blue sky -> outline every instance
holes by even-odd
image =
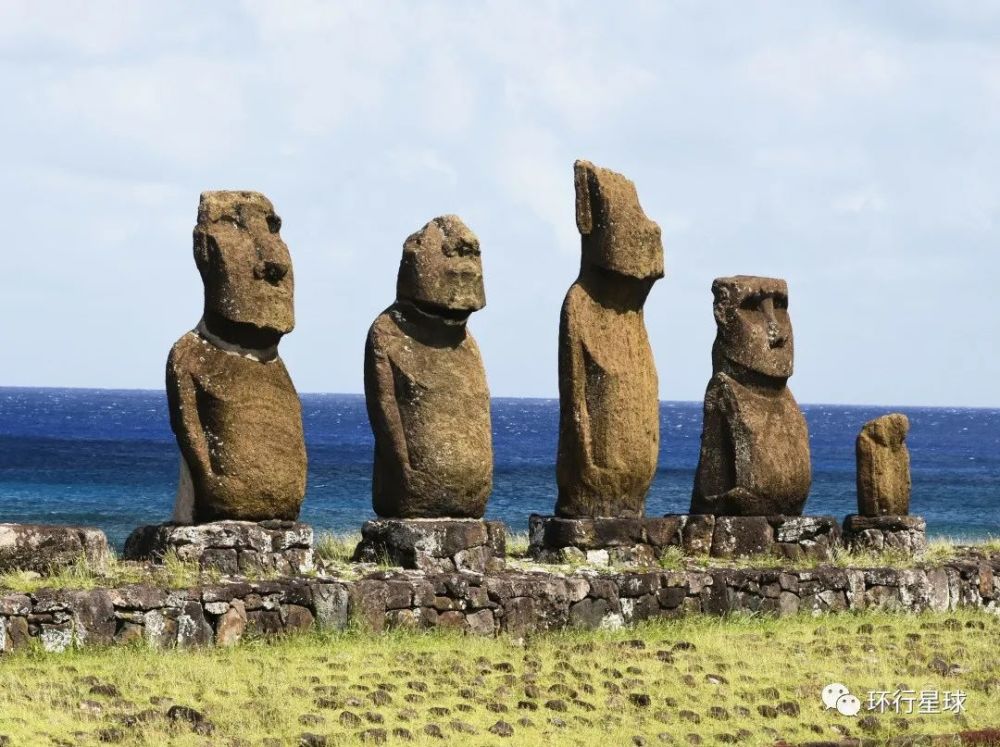
[[[574,222],[572,162],[583,157],[632,177],[646,212],[663,227],[667,275],[652,291],[645,311],[664,399],[700,400],[710,373],[712,278],[739,273],[786,277],[796,341],[796,372],[790,383],[800,402],[998,406],[1000,315],[996,300],[1000,244],[1000,4],[985,2],[621,2],[213,2],[5,2],[0,3],[0,76],[5,278],[0,296],[0,385],[160,388],[170,344],[199,320],[202,290],[190,249],[199,192],[206,189],[247,188],[266,192],[280,212],[296,270],[298,327],[282,344],[282,354],[300,391],[361,392],[363,341],[370,321],[391,302],[403,238],[437,214],[458,213],[481,238],[488,306],[471,320],[495,396],[555,396],[558,308],[578,268],[579,241]]]

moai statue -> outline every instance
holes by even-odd
[[[278,352],[278,341],[294,327],[292,266],[288,250],[279,233],[281,222],[268,198],[256,192],[220,191],[202,193],[194,235],[194,257],[204,284],[204,313],[196,329],[184,335],[172,348],[167,362],[166,379],[171,425],[181,451],[181,482],[173,521],[181,523],[239,520],[297,519],[305,491],[307,462],[299,397]]]
[[[574,164],[576,193],[576,218],[582,245],[581,271],[566,295],[561,314],[559,346],[560,427],[557,463],[558,498],[556,515],[566,518],[609,517],[642,517],[644,501],[657,466],[659,443],[659,405],[657,373],[644,322],[643,306],[654,283],[665,274],[660,228],[644,214],[633,183],[622,175],[581,160]]]
[[[904,414],[894,413],[880,417],[865,424],[856,440],[858,515],[870,517],[888,515],[903,516],[908,514],[911,488],[910,461],[905,439],[909,429],[909,420]]]
[[[700,457],[695,480],[691,513],[746,516],[773,515],[800,515],[812,482],[807,424],[786,382],[793,372],[793,335],[789,316],[787,287],[784,280],[749,276],[717,278],[712,285],[717,334],[713,348],[713,374],[706,391]]]
[[[389,518],[482,518],[492,487],[493,460],[489,392],[480,351],[466,324],[470,314],[486,306],[478,239],[456,215],[437,217],[405,240],[398,276],[395,303],[375,319],[368,334],[365,351],[365,393],[370,422],[375,438],[373,505],[377,514]]]

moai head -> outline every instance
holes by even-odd
[[[293,277],[289,252],[279,233],[281,222],[269,200],[261,193],[245,191],[210,191],[201,194],[197,224],[194,230],[194,254],[205,288],[205,316],[208,321],[219,320],[241,326],[248,325],[272,337],[280,337],[294,328]]]
[[[713,354],[713,362],[716,368],[726,359],[752,371],[769,377],[787,379],[793,373],[793,339],[788,307],[787,286],[785,280],[751,276],[736,276],[715,279],[712,286],[717,333]]]
[[[891,448],[896,448],[903,445],[909,430],[909,418],[903,413],[893,413],[875,419],[866,423],[861,432],[861,436],[867,436],[880,446]]]
[[[646,216],[640,204],[633,182],[617,172],[598,167],[587,161],[577,160],[574,165],[576,193],[576,223],[582,238],[583,263],[639,280],[654,281],[664,276],[664,261],[660,227]]]
[[[464,324],[471,313],[485,307],[485,295],[478,237],[456,216],[446,215],[434,219],[405,240],[397,281],[397,301],[410,302],[426,313],[432,314],[451,324]]]

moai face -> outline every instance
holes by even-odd
[[[473,233],[457,216],[449,215],[435,218],[409,237],[404,244],[397,282],[397,300],[410,302],[424,312],[438,317],[447,323],[459,325],[465,323],[471,313],[485,307],[485,295],[479,241]]]
[[[205,286],[205,313],[208,318],[217,317],[238,325],[251,325],[260,330],[281,336],[294,328],[293,277],[289,252],[279,233],[281,222],[269,200],[260,193],[243,191],[202,192],[194,235],[194,255]]]
[[[769,377],[787,379],[793,373],[793,339],[788,307],[787,285],[784,280],[749,276],[717,278],[713,283],[714,313],[717,324],[716,354],[753,371]]]
[[[622,175],[581,160],[574,163],[576,194],[576,218],[578,229],[583,239],[583,263],[639,280],[654,281],[664,276],[664,261],[660,227],[646,216],[639,202],[634,183]]]

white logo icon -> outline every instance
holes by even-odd
[[[838,683],[832,683],[823,688],[821,695],[824,706],[828,710],[837,710],[841,715],[848,716],[855,716],[861,711],[861,701],[855,696],[850,694],[849,690],[845,685]]]

